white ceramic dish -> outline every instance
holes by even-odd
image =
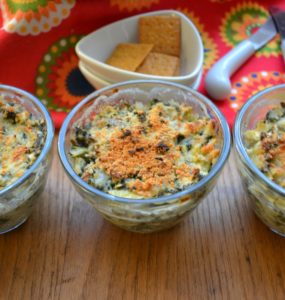
[[[78,66],[83,75],[86,79],[94,88],[98,90],[99,89],[103,88],[111,84],[113,83],[111,83],[106,81],[95,75],[85,66],[83,62],[79,61]]]
[[[75,48],[77,54],[82,62],[91,70],[95,72],[104,80],[110,82],[117,82],[138,79],[148,79],[165,80],[190,86],[196,81],[202,68],[204,54],[202,41],[199,32],[189,18],[182,13],[174,10],[162,10],[153,12],[141,14],[115,22],[102,28],[97,30],[81,39],[77,44]],[[104,63],[110,55],[117,44],[130,42],[131,43],[138,42],[138,19],[143,16],[152,16],[155,15],[173,15],[181,18],[181,75],[173,77],[157,76],[133,72],[117,68]]]
[[[103,88],[114,83],[108,82],[99,77],[94,71],[90,69],[81,61],[80,60],[78,65],[80,70],[84,76],[91,85],[98,90],[99,89]],[[197,90],[200,84],[202,76],[202,70],[201,70],[196,80],[196,81],[189,85],[191,88]]]

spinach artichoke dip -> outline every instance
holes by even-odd
[[[270,179],[285,189],[285,103],[281,103],[280,106],[274,108],[268,111],[264,119],[258,122],[255,129],[249,130],[245,132],[245,141],[248,154],[258,168]]]
[[[0,96],[0,190],[11,184],[24,174],[29,167],[33,164],[40,153],[45,142],[46,132],[44,121],[37,119],[21,105],[17,103],[7,96]]]
[[[221,146],[217,134],[217,127],[214,120],[196,115],[191,106],[173,101],[166,103],[153,99],[147,103],[137,102],[133,104],[122,100],[116,105],[107,104],[101,107],[98,113],[83,122],[75,124],[71,136],[71,144],[70,155],[74,170],[87,183],[105,192],[118,196],[128,198],[149,198],[172,194],[182,190],[195,183],[208,174],[219,155]]]

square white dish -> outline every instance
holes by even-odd
[[[87,67],[82,61],[79,61],[78,66],[83,75],[90,84],[97,90],[105,87],[111,84],[114,84],[114,82],[108,82],[104,80],[97,74],[92,70]],[[191,88],[197,90],[200,84],[202,76],[202,70],[201,70],[197,78],[193,83],[189,85]]]
[[[76,52],[80,59],[88,69],[94,71],[102,79],[109,82],[117,82],[138,79],[150,79],[165,80],[191,86],[197,79],[202,69],[204,52],[201,38],[197,29],[188,17],[182,13],[174,10],[163,10],[140,14],[112,23],[93,32],[81,39],[77,44],[75,48]],[[179,76],[172,77],[151,75],[128,71],[105,64],[105,62],[110,55],[118,43],[134,43],[138,42],[138,18],[145,16],[153,16],[155,15],[171,15],[180,17],[181,21],[181,72]]]

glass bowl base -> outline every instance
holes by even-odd
[[[278,234],[280,236],[285,237],[285,233],[283,232],[281,232],[275,229],[271,228],[269,229],[276,234]]]
[[[6,226],[2,228],[0,226],[0,234],[4,234],[13,230],[19,227],[27,221],[28,217],[26,217],[20,220],[15,224],[12,224],[14,225],[7,227],[9,226]]]

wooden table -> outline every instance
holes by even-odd
[[[269,231],[255,216],[249,206],[236,169],[234,155],[231,156],[215,188],[196,210],[178,226],[165,232],[145,235],[132,233],[119,229],[105,221],[88,204],[84,202],[71,185],[60,164],[54,143],[54,159],[47,186],[33,213],[28,222],[15,231],[0,236],[0,299],[126,299],[285,299],[285,239]]]

